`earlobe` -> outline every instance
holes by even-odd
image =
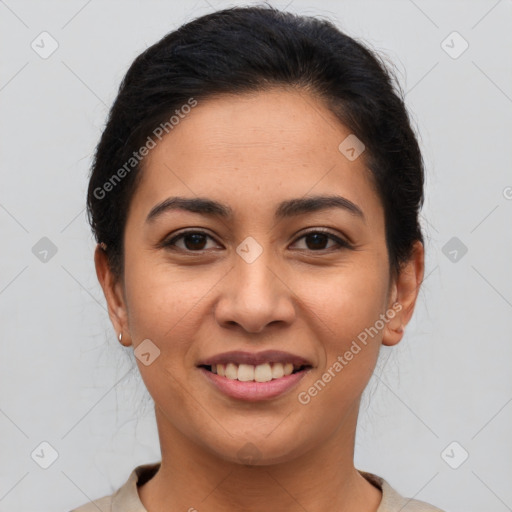
[[[388,346],[394,346],[400,342],[404,334],[404,326],[402,322],[402,318],[401,314],[403,310],[402,305],[398,302],[394,302],[392,310],[388,310],[387,317],[389,319],[384,328],[382,340],[382,344]],[[391,317],[391,313],[395,314]]]
[[[97,277],[103,290],[104,295],[107,303],[109,316],[116,333],[123,333],[122,340],[118,337],[120,343],[125,346],[129,346],[131,344],[127,335],[128,328],[126,308],[122,291],[122,285],[115,278],[110,268],[107,255],[99,243],[97,245],[95,251],[94,259]]]

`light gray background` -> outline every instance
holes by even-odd
[[[185,21],[234,3],[219,1],[26,1],[0,0],[0,120],[1,167],[0,220],[2,243],[0,274],[0,511],[63,511],[111,492],[124,482],[135,465],[159,460],[159,444],[149,397],[129,352],[117,343],[93,266],[94,242],[86,221],[84,206],[91,157],[120,82],[130,63],[140,52]],[[512,134],[512,1],[284,1],[271,3],[298,13],[327,16],[352,37],[361,38],[385,54],[397,65],[411,115],[419,132],[427,169],[426,203],[423,214],[427,254],[426,275],[416,312],[400,345],[383,349],[379,365],[364,395],[356,446],[356,467],[382,475],[403,495],[427,501],[451,512],[512,511],[512,342],[512,228],[512,183],[510,142]],[[45,60],[30,47],[45,30],[58,42],[58,49]],[[58,248],[56,254],[42,262],[32,249],[45,236]],[[468,248],[465,256],[449,247],[442,249],[453,236]],[[459,53],[464,41],[449,35],[456,30],[470,46],[456,59],[444,50]],[[46,470],[38,465],[51,460],[47,441],[59,456]],[[470,457],[456,469],[449,466],[459,464],[466,450]]]

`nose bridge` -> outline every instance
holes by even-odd
[[[257,300],[263,300],[267,303],[273,301],[276,295],[275,274],[270,270],[272,262],[269,256],[270,251],[267,250],[256,258],[254,260],[248,261],[241,256],[235,264],[235,270],[236,280],[235,284],[236,294],[241,300],[247,297],[252,297]]]
[[[275,277],[274,273],[269,268],[272,264],[271,250],[267,247],[265,248],[261,245],[252,237],[248,237],[236,248],[237,258],[235,261],[235,294],[239,303],[244,304],[254,310],[254,308],[271,308],[276,300],[278,291],[276,288]]]
[[[219,323],[230,324],[237,323],[247,331],[260,332],[267,324],[278,321],[285,322],[291,322],[295,312],[289,288],[276,276],[278,265],[272,256],[273,252],[268,247],[264,247],[252,237],[248,237],[237,247],[234,262],[234,267],[227,282],[223,295],[217,307],[216,316]]]

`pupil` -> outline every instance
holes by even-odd
[[[314,247],[310,247],[310,244],[308,244],[308,248],[319,248],[321,249],[326,247],[318,247],[318,242],[319,242],[321,246],[323,241],[324,245],[327,239],[327,235],[318,233],[316,234],[312,234],[307,236],[306,238],[311,240],[312,238],[317,243],[316,247],[314,242]]]
[[[185,238],[185,244],[188,250],[189,249],[203,249],[205,239],[205,235],[199,234],[188,234]],[[192,244],[188,243],[189,240],[192,240]],[[197,246],[198,243],[200,247]],[[203,242],[202,244],[200,243]]]

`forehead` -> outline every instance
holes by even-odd
[[[239,95],[224,95],[199,102],[145,157],[142,179],[133,199],[133,207],[147,214],[153,205],[169,196],[177,195],[209,197],[231,205],[234,211],[243,216],[248,208],[253,213],[254,203],[261,212],[286,198],[329,193],[342,195],[373,215],[382,215],[380,202],[373,189],[369,172],[362,158],[351,161],[340,151],[339,146],[351,133],[319,100],[305,92],[277,89]]]

